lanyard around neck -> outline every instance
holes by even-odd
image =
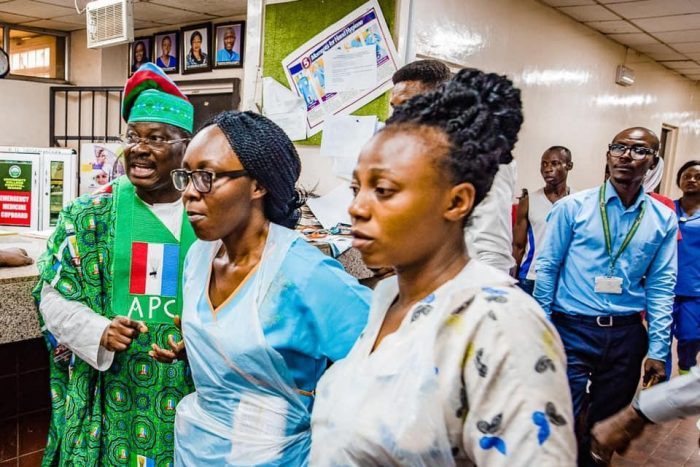
[[[605,200],[606,184],[605,182],[600,188],[599,193],[599,205],[603,226],[606,248],[610,261],[609,276],[612,276],[616,262],[632,240],[638,229],[646,209],[646,202],[642,203],[641,209],[634,222],[624,239],[619,249],[615,255],[613,255],[612,248],[612,241]]]

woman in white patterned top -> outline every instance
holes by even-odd
[[[354,200],[350,208],[355,246],[370,267],[394,267],[397,275],[381,282],[375,291],[368,325],[345,360],[335,363],[319,382],[312,420],[311,465],[403,465],[574,466],[576,457],[572,408],[566,376],[566,360],[560,339],[535,301],[515,286],[510,276],[468,257],[462,229],[474,207],[488,191],[499,164],[508,163],[522,120],[520,94],[504,76],[463,69],[453,80],[432,93],[415,97],[396,110],[388,123],[363,149],[353,177]]]

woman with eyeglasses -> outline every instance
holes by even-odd
[[[681,167],[677,174],[677,184],[684,194],[675,202],[675,206],[681,238],[678,244],[678,270],[677,281],[675,290],[673,335],[678,339],[677,351],[679,371],[686,374],[696,363],[696,356],[700,350],[700,160],[690,160]]]
[[[566,359],[558,335],[535,300],[516,286],[513,278],[468,256],[463,230],[473,209],[487,194],[500,163],[508,163],[522,122],[520,92],[504,77],[467,68],[435,91],[415,97],[396,109],[386,125],[362,150],[352,180],[354,199],[349,209],[352,220],[353,246],[359,249],[368,267],[393,267],[397,275],[383,280],[375,289],[368,325],[347,357],[330,368],[320,381],[313,416],[311,466],[452,466],[456,465],[511,466],[574,466],[575,448],[571,402],[566,379]]]
[[[183,159],[183,168],[172,171],[173,184],[182,191],[186,212],[198,238],[187,257],[184,279],[184,310],[182,321],[184,346],[197,391],[177,406],[175,440],[177,465],[306,465],[310,443],[310,418],[317,381],[331,363],[345,356],[366,323],[370,292],[345,272],[340,264],[310,245],[291,228],[298,222],[300,202],[295,186],[300,173],[300,160],[293,145],[283,131],[269,119],[253,113],[229,111],[212,118],[193,138]],[[183,345],[172,342],[169,349],[154,348],[154,356],[163,362],[183,357]]]

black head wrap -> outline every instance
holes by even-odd
[[[266,117],[252,112],[226,111],[217,115],[204,124],[203,128],[213,125],[219,127],[226,137],[231,147],[241,162],[245,170],[267,190],[264,200],[265,215],[271,221],[293,229],[300,217],[299,207],[303,204],[302,195],[294,188],[301,172],[301,162],[294,146],[282,129]]]

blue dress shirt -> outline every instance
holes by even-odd
[[[234,51],[229,51],[224,48],[217,51],[217,63],[236,62],[240,62],[240,54]]]
[[[546,234],[537,260],[534,296],[546,313],[556,312],[589,316],[624,316],[647,310],[650,358],[665,360],[669,351],[672,310],[677,271],[677,221],[673,212],[647,195],[641,193],[629,208],[625,208],[613,185],[608,180],[605,199],[610,228],[613,254],[617,252],[641,209],[642,203],[646,203],[646,210],[636,234],[617,261],[613,275],[622,278],[622,294],[601,294],[594,291],[595,277],[608,275],[610,265],[598,201],[599,187],[583,191],[558,201],[549,216]]]

